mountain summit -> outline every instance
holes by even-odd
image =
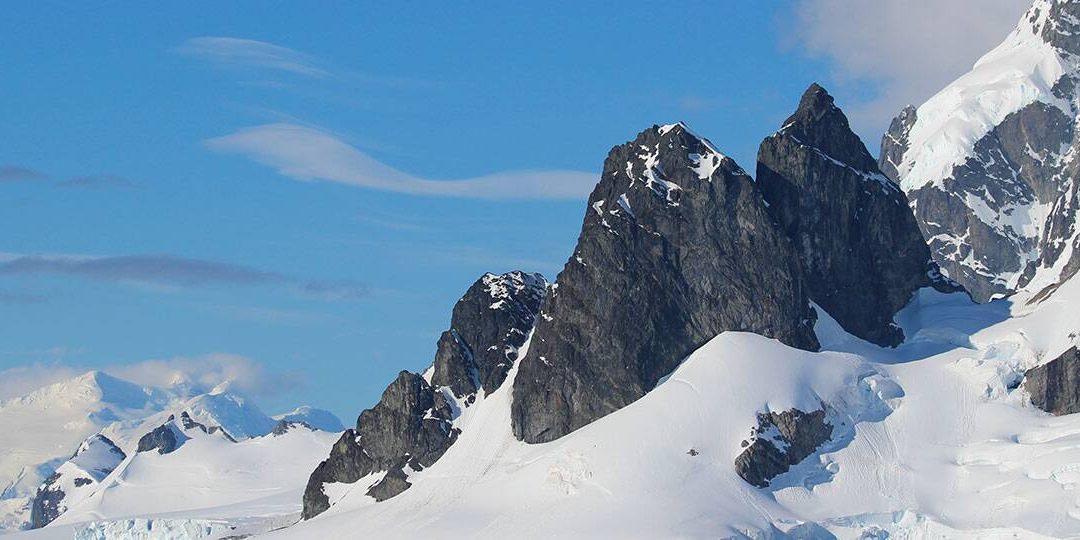
[[[972,69],[917,108],[906,108],[892,123],[882,142],[881,168],[906,190],[922,232],[943,269],[981,301],[1026,289],[1034,299],[1045,297],[1080,268],[1076,219],[1080,203],[1076,193],[1080,166],[1075,125],[1080,105],[1080,3],[1073,0],[1038,0],[1002,44],[981,58]]]
[[[796,111],[786,120],[780,130],[763,141],[758,152],[757,182],[768,205],[768,212],[790,239],[801,262],[810,297],[852,334],[882,346],[897,346],[905,336],[892,318],[908,303],[917,289],[933,285],[938,273],[901,189],[881,173],[876,162],[849,126],[847,118],[823,87],[813,83],[803,95]]]
[[[553,285],[515,383],[512,416],[515,436],[532,443],[554,440],[642,397],[691,352],[720,332],[735,330],[759,333],[803,349],[814,350],[819,346],[812,328],[814,316],[801,279],[801,271],[789,240],[773,225],[757,186],[741,167],[681,123],[648,128],[630,142],[613,148],[605,161],[601,178],[590,196],[577,246]]]

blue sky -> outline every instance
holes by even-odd
[[[635,1],[615,7],[587,2],[512,3],[502,6],[437,2],[281,4],[194,2],[177,12],[152,3],[111,2],[70,7],[47,1],[12,7],[0,26],[0,60],[6,79],[0,90],[0,183],[0,376],[33,367],[42,382],[81,369],[119,367],[158,358],[195,370],[220,368],[222,357],[246,365],[251,391],[271,413],[303,402],[332,409],[348,423],[373,402],[397,370],[426,368],[455,301],[483,271],[532,270],[553,278],[573,248],[583,213],[583,202],[608,150],[652,124],[684,120],[750,171],[759,141],[788,115],[809,82],[820,81],[847,107],[872,150],[890,115],[909,100],[923,99],[1000,38],[1023,9],[1022,2],[1002,0],[982,32],[933,65],[875,34],[867,47],[895,70],[870,70],[846,52],[848,16],[826,25],[814,17],[845,11],[842,0],[792,0],[772,2],[685,2],[676,9]]]

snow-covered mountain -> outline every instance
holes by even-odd
[[[0,533],[48,523],[99,488],[103,480],[125,457],[137,453],[140,442],[147,434],[179,418],[220,432],[226,439],[240,441],[269,434],[283,422],[284,429],[303,423],[328,427],[331,434],[340,431],[340,422],[330,413],[309,407],[302,407],[277,419],[264,414],[251,400],[228,391],[228,384],[223,384],[207,392],[194,385],[182,383],[165,388],[141,386],[98,371],[92,371],[71,379],[58,382],[0,404],[0,423],[5,433],[0,439],[0,476],[5,488],[0,498]]]
[[[23,396],[0,403],[0,424],[5,432],[0,439],[0,485],[4,485],[0,498],[0,530],[15,528],[29,522],[29,499],[58,466],[70,457],[88,437],[115,423],[134,422],[163,410],[180,396],[159,389],[145,388],[97,371],[92,371],[75,378],[50,385]]]
[[[641,400],[554,441],[535,445],[516,440],[511,427],[512,383],[522,372],[515,367],[504,386],[463,411],[454,424],[463,431],[438,462],[408,476],[413,487],[381,503],[364,493],[381,475],[369,475],[354,483],[328,485],[334,505],[322,515],[273,534],[267,538],[336,538],[360,532],[381,538],[551,538],[785,538],[919,538],[1015,538],[1074,537],[1080,533],[1076,496],[1080,415],[1053,417],[1031,405],[1021,384],[1025,370],[1055,357],[1076,341],[1068,336],[1080,328],[1073,312],[1080,299],[1080,282],[1072,279],[1051,300],[1025,313],[1005,300],[978,306],[964,296],[923,289],[896,318],[909,340],[895,349],[882,348],[852,337],[824,313],[815,326],[824,350],[810,353],[749,333],[723,333],[693,353]],[[780,430],[755,432],[761,413],[824,410],[832,439],[762,489],[740,478],[734,464],[749,443],[769,437],[781,449],[789,444]]]
[[[329,413],[304,407],[271,418],[223,385],[207,392],[143,388],[96,372],[0,405],[0,421],[29,431],[3,448],[30,453],[10,486],[14,497],[37,475],[31,514],[42,529],[22,533],[27,538],[235,538],[264,533],[269,538],[525,538],[1041,538],[1080,537],[1080,284],[1077,248],[1077,123],[1080,97],[1080,0],[1038,0],[1006,41],[961,78],[919,108],[907,108],[894,122],[875,161],[825,88],[811,84],[787,119],[759,147],[755,177],[684,123],[651,126],[611,150],[587,204],[577,245],[554,282],[524,271],[481,275],[455,305],[430,367],[422,373],[402,371],[347,430]],[[67,426],[73,429],[40,429],[38,417]],[[60,454],[40,441],[72,445]]]
[[[936,259],[952,279],[961,282],[980,302],[1025,288],[1029,297],[1044,298],[1080,267],[1076,218],[1080,205],[1077,195],[1080,145],[1076,128],[1080,105],[1080,4],[1072,0],[1037,0],[1004,42],[979,60],[972,69],[917,108],[908,107],[893,122],[881,145],[881,168],[903,187]]]
[[[144,436],[135,452],[125,458],[106,475],[93,483],[75,488],[74,495],[61,501],[65,510],[44,528],[22,534],[29,538],[162,538],[241,537],[290,525],[299,519],[302,492],[308,473],[328,450],[339,434],[317,430],[295,423],[278,432],[235,442],[223,432],[196,422],[189,416],[175,417]]]
[[[826,91],[816,85],[807,90],[793,116],[761,145],[757,180],[682,123],[652,127],[610,153],[587,208],[577,247],[538,309],[504,383],[463,396],[434,373],[471,373],[470,354],[442,354],[423,376],[402,371],[374,407],[363,412],[308,480],[303,522],[270,535],[285,538],[337,537],[361,530],[382,537],[642,537],[859,538],[985,536],[1056,537],[1080,535],[1080,507],[1071,493],[1080,461],[1074,433],[1080,426],[1080,358],[1078,354],[1080,281],[1064,275],[1056,293],[1029,304],[1025,296],[979,304],[939,271],[898,186],[881,172]],[[482,309],[467,324],[499,329],[499,318]],[[494,348],[498,331],[470,341],[463,351]],[[456,306],[450,336],[463,330]]]

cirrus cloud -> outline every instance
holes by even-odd
[[[204,36],[187,40],[175,50],[179,53],[200,58],[220,67],[233,68],[259,68],[283,71],[306,76],[319,78],[328,76],[328,72],[317,65],[317,61],[312,57],[289,48],[262,41],[224,36]]]
[[[182,288],[239,285],[271,285],[286,286],[303,295],[316,299],[352,301],[365,298],[369,292],[366,286],[353,280],[315,280],[298,278],[281,273],[261,270],[243,265],[164,254],[147,254],[116,256],[94,256],[63,254],[24,254],[0,253],[0,275],[61,275],[106,282],[129,283]]]
[[[434,180],[414,176],[384,164],[328,132],[316,128],[287,123],[274,123],[247,128],[228,135],[203,141],[207,147],[217,152],[243,155],[261,164],[274,168],[279,174],[301,181],[321,180],[371,189],[414,195],[487,199],[584,199],[596,183],[596,175],[586,172],[563,170],[528,170],[503,172],[460,180]]]

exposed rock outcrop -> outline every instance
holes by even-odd
[[[167,454],[173,452],[183,444],[188,438],[174,423],[175,417],[170,415],[169,421],[154,429],[141,437],[138,442],[136,452],[141,453],[155,450],[160,454]]]
[[[539,274],[516,271],[500,275],[488,273],[475,282],[454,306],[450,328],[441,335],[438,343],[431,383],[437,387],[446,386],[459,398],[470,396],[482,389],[489,394],[500,387],[533,326],[546,292],[547,281]]]
[[[1074,346],[1054,360],[1026,371],[1023,386],[1029,395],[1033,405],[1045,411],[1058,416],[1080,412],[1080,351]]]
[[[353,483],[370,474],[386,471],[380,481],[368,489],[368,495],[380,501],[393,497],[409,487],[407,470],[418,471],[431,465],[456,441],[459,431],[452,422],[459,414],[458,407],[471,405],[480,391],[489,394],[501,386],[536,322],[548,283],[541,274],[515,271],[499,275],[487,273],[474,283],[455,305],[449,328],[438,340],[430,383],[419,375],[403,371],[387,388],[378,404],[362,412],[354,429],[346,430],[330,452],[329,457],[312,472],[303,496],[303,519],[325,512],[331,502],[322,487],[331,483]]]
[[[317,431],[317,429],[302,421],[293,421],[279,420],[271,432],[271,436],[280,436],[297,429],[312,431]]]
[[[532,330],[546,293],[547,283],[542,275],[515,271],[500,275],[487,273],[476,281],[454,306],[450,327],[439,339],[429,382],[419,375],[404,371],[385,390],[378,404],[360,414],[355,429],[346,430],[332,449],[330,455],[311,475],[304,494],[303,517],[308,519],[326,510],[331,503],[324,490],[326,483],[353,483],[371,474],[385,471],[384,476],[367,490],[378,502],[393,497],[409,487],[408,470],[418,471],[433,464],[454,442],[460,432],[452,423],[459,413],[458,408],[473,403],[479,391],[489,394],[500,387]]]
[[[316,468],[309,479],[304,496],[303,515],[305,519],[313,517],[329,508],[330,502],[322,487],[328,483],[352,483],[373,473],[387,471],[387,475],[368,494],[382,501],[403,491],[410,485],[403,479],[405,466],[418,471],[434,463],[455,441],[460,431],[451,425],[456,412],[444,392],[434,388],[419,375],[403,370],[394,382],[387,388],[376,406],[361,413],[355,429],[347,429],[332,449],[329,457]]]
[[[904,340],[903,331],[892,321],[895,314],[908,303],[916,290],[933,284],[930,276],[938,272],[901,188],[884,175],[827,91],[814,83],[805,91],[794,114],[787,119],[780,130],[763,141],[758,152],[757,183],[768,205],[768,212],[789,237],[802,264],[808,295],[847,331],[863,339],[882,346],[896,346]]]
[[[746,449],[735,459],[735,468],[738,475],[750,484],[759,487],[768,487],[773,479],[815,452],[820,446],[831,439],[833,427],[826,419],[826,414],[823,409],[805,413],[797,408],[781,412],[759,413],[758,418],[758,425],[752,432],[751,440],[746,442]]]
[[[515,382],[512,412],[514,434],[520,439],[533,443],[553,440],[640,398],[688,354],[724,330],[756,332],[808,350],[819,348],[813,329],[814,316],[802,283],[797,259],[787,237],[774,226],[754,181],[734,162],[680,124],[646,129],[633,141],[613,149],[606,160],[600,181],[590,196],[578,245],[552,288]]]

